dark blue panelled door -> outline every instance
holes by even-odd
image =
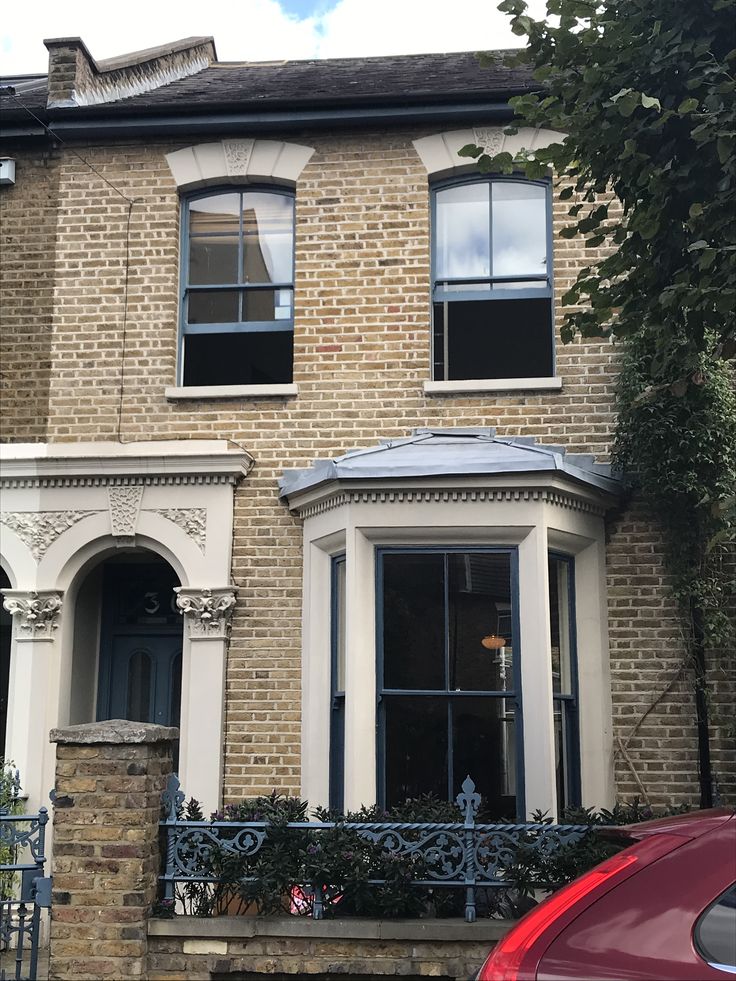
[[[174,587],[179,584],[172,569],[163,563],[139,563],[122,562],[109,564],[104,571],[98,702],[98,719],[115,718],[177,726],[180,720],[182,661],[182,620],[176,609]]]
[[[112,641],[110,683],[109,714],[111,718],[178,726],[181,685],[181,637],[138,635],[114,636]]]

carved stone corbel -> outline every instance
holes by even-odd
[[[179,611],[183,614],[189,630],[190,639],[224,639],[227,635],[236,599],[237,587],[228,586],[217,588],[208,588],[176,587],[176,604]]]
[[[3,589],[3,607],[14,616],[17,629],[16,640],[53,640],[54,632],[58,627],[58,621],[62,606],[62,592],[53,590],[34,591]]]

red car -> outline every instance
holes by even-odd
[[[619,835],[634,843],[564,887],[529,912],[498,943],[477,975],[478,981],[703,981],[736,979],[736,813],[731,808],[696,812],[624,827],[606,829],[609,834]]]

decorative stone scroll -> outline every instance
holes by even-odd
[[[237,589],[232,586],[217,588],[207,588],[199,589],[187,587],[178,587],[174,590],[177,594],[176,603],[178,610],[183,614],[188,625],[190,639],[222,639],[226,637],[236,600]]]
[[[4,512],[0,513],[0,522],[13,530],[29,549],[38,562],[58,537],[78,522],[96,513],[95,511],[59,510],[57,511],[42,511]]]
[[[128,545],[133,543],[144,487],[138,484],[122,486],[108,486],[108,497],[112,536],[118,539],[118,545]]]
[[[3,607],[16,618],[17,640],[53,640],[54,631],[58,628],[58,621],[62,606],[62,593],[57,591],[29,591],[4,589]]]

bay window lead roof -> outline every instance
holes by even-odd
[[[334,481],[409,480],[417,478],[479,476],[544,473],[561,475],[600,491],[616,496],[622,487],[608,464],[597,463],[593,455],[570,453],[562,446],[541,444],[531,437],[498,437],[494,428],[415,429],[410,437],[382,440],[378,446],[354,449],[335,459],[315,460],[311,468],[286,470],[280,480],[280,497],[286,498]]]

